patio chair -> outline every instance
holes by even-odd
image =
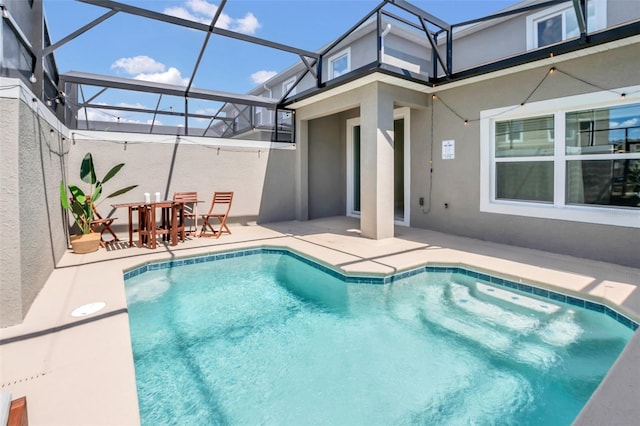
[[[216,238],[219,238],[223,232],[230,234],[232,234],[226,224],[227,219],[231,206],[234,193],[232,192],[214,192],[211,206],[208,213],[201,215],[203,222],[199,236],[212,236]],[[218,225],[218,231],[213,227],[214,223],[209,222],[213,219],[219,220],[215,225]],[[207,232],[208,228],[211,232]]]
[[[2,395],[4,405],[4,398],[9,398],[6,402],[7,407],[2,407],[3,409],[7,408],[7,412],[2,411],[2,420],[5,421],[5,415],[6,417],[6,426],[27,426],[28,422],[27,405],[26,396],[11,400],[11,394],[3,392]]]
[[[99,232],[101,237],[100,242],[100,246],[104,248],[108,244],[119,241],[119,239],[111,227],[112,223],[118,218],[116,217],[109,217],[103,218],[98,211],[94,203],[91,203],[94,214],[94,219],[90,222],[91,231],[95,233]],[[109,232],[112,236],[112,240],[105,242],[103,236],[105,232]]]
[[[197,192],[174,192],[173,199],[175,201],[180,201],[184,203],[184,216],[185,224],[188,219],[190,222],[189,229],[184,231],[189,235],[197,233],[198,225],[198,216],[197,211],[198,197]]]

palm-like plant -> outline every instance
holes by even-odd
[[[97,179],[91,153],[87,153],[82,161],[80,169],[80,176],[81,180],[89,185],[89,190],[85,193],[79,186],[68,184],[69,195],[63,181],[60,182],[60,196],[62,207],[71,211],[75,221],[82,234],[89,234],[91,231],[91,223],[94,218],[94,212],[93,205],[102,195],[103,184],[115,176],[121,169],[125,163],[116,164],[101,180]],[[132,185],[116,191],[105,197],[110,198],[126,193],[139,185]]]

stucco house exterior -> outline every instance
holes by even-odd
[[[637,246],[640,222],[637,178],[640,140],[637,68],[638,38],[633,33],[638,11],[630,1],[587,1],[584,19],[587,31],[583,35],[576,20],[574,2],[561,2],[542,8],[524,9],[541,2],[522,2],[491,20],[467,24],[451,29],[451,36],[431,39],[404,21],[385,15],[369,20],[324,51],[320,77],[313,78],[302,63],[278,75],[251,94],[284,97],[286,107],[295,110],[297,158],[296,218],[303,219],[346,214],[360,217],[363,234],[372,238],[392,237],[394,224],[435,229],[445,232],[630,265],[640,264]],[[624,34],[622,38],[605,42],[609,36]],[[256,112],[262,123],[266,113]],[[318,79],[325,84],[318,90]]]

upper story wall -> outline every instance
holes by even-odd
[[[453,71],[456,72],[517,55],[565,41],[579,38],[579,29],[574,13],[572,0],[547,8],[534,10],[506,18],[502,18],[484,22],[471,27],[463,28],[454,33],[453,52]],[[634,1],[622,0],[589,0],[587,4],[587,33],[592,34],[640,19],[640,4]],[[440,48],[443,55],[445,46]]]
[[[579,38],[579,30],[573,8],[573,0],[541,9],[535,9],[522,13],[485,21],[464,27],[455,27],[452,48],[452,72],[458,72],[529,52],[544,47],[565,41]],[[410,73],[415,77],[426,79],[434,76],[432,47],[423,31],[385,15],[381,29],[382,37],[380,57],[383,63],[394,66],[404,73]],[[326,82],[378,60],[377,22],[373,19],[359,28],[323,56],[322,83]],[[592,34],[640,19],[640,4],[634,0],[588,0],[587,5],[587,32]],[[274,98],[283,97],[286,91],[284,83],[293,84],[306,68],[301,63],[282,72],[267,82]],[[296,86],[296,90],[290,94],[303,92],[316,86],[316,80],[308,72]],[[438,49],[442,62],[446,62],[446,33],[440,33],[437,38]],[[342,55],[348,56],[336,65],[340,72],[332,72],[333,60]],[[533,5],[539,1],[525,1],[512,8]],[[268,91],[257,87],[253,93],[266,95]],[[438,76],[444,76],[443,68],[438,66]],[[548,29],[558,24],[562,26]]]
[[[494,25],[487,25],[466,34],[461,31],[461,36],[454,38],[452,53],[453,72],[457,72],[465,69],[499,60],[511,55],[526,52],[526,19],[523,15]],[[439,49],[441,55],[446,55],[445,47],[441,45]]]

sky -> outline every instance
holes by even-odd
[[[59,72],[78,71],[182,85],[186,85],[195,69],[198,56],[205,40],[205,33],[122,13],[118,13],[56,50],[55,56]],[[348,31],[354,24],[377,6],[380,1],[360,0],[227,0],[216,26],[302,49],[316,51]],[[299,56],[225,37],[211,36],[194,78],[193,87],[236,93],[246,93],[275,74],[299,62]],[[43,0],[51,38],[54,43],[107,12],[107,9],[71,0]],[[456,23],[488,15],[516,3],[512,0],[438,0],[420,1],[414,0],[412,4],[449,23]],[[119,0],[123,3],[203,23],[209,25],[221,0]],[[150,99],[142,102],[147,107],[155,107]]]

